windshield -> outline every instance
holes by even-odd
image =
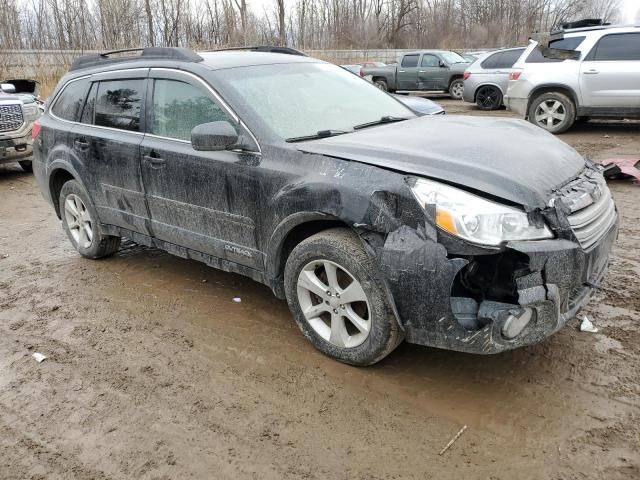
[[[468,61],[458,54],[454,52],[441,52],[441,55],[448,64],[463,63],[467,63]]]
[[[279,137],[286,139],[315,135],[319,132],[328,131],[352,132],[355,126],[378,121],[383,117],[414,118],[414,114],[406,107],[370,83],[335,65],[320,63],[292,63],[236,68],[218,71],[219,76],[239,102]]]

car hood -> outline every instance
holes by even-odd
[[[576,176],[585,167],[585,160],[573,148],[542,129],[522,120],[476,117],[427,116],[366,129],[352,133],[296,144],[297,149],[303,152],[318,154],[365,163],[405,173],[437,179],[491,195],[531,208],[544,208],[547,204],[552,190]]]

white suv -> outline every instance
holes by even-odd
[[[544,47],[533,40],[514,66],[509,78],[509,85],[504,100],[506,107],[552,133],[561,133],[571,127],[576,120],[594,117],[619,118],[640,118],[640,26],[596,26],[591,27],[567,29],[552,35],[548,44],[551,49],[573,50],[575,59],[549,58],[560,53],[571,56],[571,52],[543,53]]]

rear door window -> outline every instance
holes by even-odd
[[[69,82],[63,89],[61,93],[57,98],[51,109],[52,113],[59,118],[70,121],[77,121],[83,106],[87,92],[89,81],[86,79]]]
[[[568,50],[574,50],[579,47],[582,42],[586,37],[582,36],[572,37],[555,40],[550,42],[549,47],[552,48]],[[535,47],[526,59],[526,63],[548,63],[561,62],[564,60],[547,58],[543,57],[542,53],[539,47]]]
[[[95,125],[131,131],[140,131],[140,126],[141,112],[143,104],[146,80],[142,79],[126,80],[101,81],[98,88],[95,109]]]
[[[503,69],[508,69],[513,67],[513,66],[522,54],[525,49],[519,49],[517,50],[511,50],[502,52],[496,63],[494,68]]]
[[[416,55],[405,55],[402,60],[401,66],[405,68],[408,68],[417,67],[419,55],[415,54]]]
[[[595,61],[640,61],[640,33],[626,33],[624,34],[613,34],[602,37],[589,55],[588,60]]]
[[[492,69],[496,68],[497,63],[502,54],[502,52],[498,52],[491,55],[484,60],[482,61],[481,66],[482,68],[487,69]]]
[[[205,123],[217,121],[230,121],[225,113],[204,90],[182,81],[165,79],[155,79],[154,85],[152,119],[150,133],[160,136],[169,138],[189,141],[191,137],[191,131],[195,126]]]

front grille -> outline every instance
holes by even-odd
[[[591,199],[591,203],[572,212],[567,218],[576,238],[584,249],[588,249],[599,241],[606,233],[616,220],[616,215],[615,205],[611,194],[604,180],[598,183],[596,188],[590,190],[589,195]]]
[[[24,122],[23,117],[22,109],[20,104],[12,104],[8,105],[0,105],[0,132],[6,132],[16,130],[20,128]]]

